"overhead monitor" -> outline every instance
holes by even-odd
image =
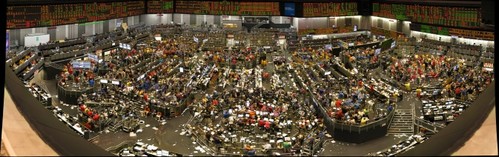
[[[284,6],[284,15],[287,16],[295,16],[295,3],[285,3]]]
[[[100,83],[107,84],[108,82],[108,80],[102,79],[101,78]]]

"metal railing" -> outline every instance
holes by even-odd
[[[331,118],[324,118],[324,122],[326,123],[326,126],[331,127],[335,130],[335,129],[346,130],[352,132],[358,132],[358,133],[366,131],[371,130],[378,127],[382,127],[389,124],[395,113],[396,112],[392,111],[389,113],[384,117],[378,120],[372,122],[368,122],[368,123],[363,125],[359,124],[350,125],[348,124],[333,121]],[[320,110],[317,111],[321,113],[323,117],[329,117],[326,113],[324,108],[321,106],[313,96],[311,96],[311,99],[314,106]],[[311,95],[313,94],[309,91]]]
[[[434,123],[423,119],[417,118],[415,118],[414,124],[419,127],[425,128],[426,129],[435,133],[439,132],[441,130],[446,127],[445,125],[441,124]]]

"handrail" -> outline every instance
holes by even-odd
[[[480,95],[466,111],[461,114],[457,120],[451,123],[444,129],[440,130],[438,134],[434,135],[423,143],[414,148],[400,155],[403,156],[429,156],[442,155],[446,156],[449,155],[462,146],[474,133],[480,126],[489,114],[484,114],[484,111],[490,111],[495,105],[495,81],[493,81]]]
[[[446,127],[445,125],[441,125],[436,123],[433,123],[423,119],[417,118],[415,118],[414,123],[414,124],[424,128],[435,133],[436,133],[445,128]]]
[[[390,120],[392,116],[393,118],[394,113],[395,113],[393,109],[391,112],[384,117],[378,120],[374,121],[368,123],[363,125],[359,124],[349,125],[341,123],[335,122],[337,121],[332,121],[332,122],[335,126],[333,127],[340,126],[342,127],[340,128],[344,128],[346,126],[350,128],[352,128],[352,125],[355,128],[359,128],[359,129],[359,133],[361,131],[360,129],[362,128],[366,128],[374,126],[376,126],[382,122],[387,120],[389,118]],[[317,103],[317,99],[316,101],[315,97],[312,97],[313,103],[317,106],[322,110],[325,111],[322,106]],[[311,91],[309,89],[310,94],[313,95]],[[329,117],[328,119],[330,119]],[[375,124],[377,125],[374,125]]]
[[[66,156],[80,155],[89,156],[108,156],[112,154],[97,146],[90,143],[64,124],[58,120],[58,118],[54,116],[52,112],[48,110],[28,92],[21,80],[15,76],[11,68],[5,66],[5,77],[7,81],[5,85],[18,109],[25,117],[27,121],[44,141],[56,151],[59,155]]]

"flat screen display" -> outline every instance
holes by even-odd
[[[284,10],[284,15],[287,16],[295,16],[295,3],[285,3],[284,6],[285,7]]]
[[[9,48],[9,31],[6,31],[6,52],[8,52]]]

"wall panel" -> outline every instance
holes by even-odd
[[[104,24],[104,22],[98,22],[100,23],[96,23],[95,26],[95,34],[102,34],[104,31],[103,32],[104,28],[103,30]]]
[[[189,24],[195,26],[196,25],[200,25],[198,24],[197,24],[196,20],[197,22],[197,16],[200,16],[198,15],[190,15],[189,18]]]
[[[55,39],[57,30],[56,27],[51,28],[53,29],[47,29],[47,33],[49,34],[49,41],[52,41],[57,40]]]
[[[190,24],[190,16],[192,15],[188,14],[183,14],[182,19],[182,24],[186,23],[184,24]]]
[[[213,15],[214,19],[213,22],[214,20],[213,24],[218,25],[218,26],[221,25],[221,16],[214,16]]]
[[[206,21],[209,25],[213,25],[215,22],[215,16],[213,15],[206,15]]]
[[[298,20],[298,29],[309,29],[320,28],[324,28],[328,27],[328,21],[327,17],[322,17],[318,18],[297,18]]]
[[[173,18],[174,23],[180,23],[178,24],[183,23],[183,14],[175,14],[174,13]]]
[[[19,43],[20,45],[24,45],[24,37],[29,34],[32,34],[33,32],[31,28],[27,28],[29,29],[20,29],[20,34],[19,38],[20,36],[19,41],[20,41]]]
[[[206,17],[207,19],[206,15],[195,15],[197,16],[192,16],[196,18],[196,25],[200,25],[205,22]]]
[[[109,25],[110,20],[108,20],[104,21],[104,23],[102,25],[102,31],[105,32],[109,32],[110,31],[109,28],[110,28]]]

